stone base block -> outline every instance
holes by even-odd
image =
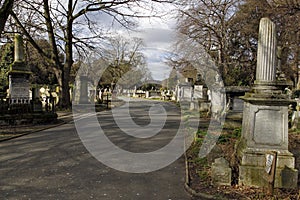
[[[253,186],[256,187],[263,187],[268,185],[268,183],[263,177],[264,173],[265,175],[265,170],[263,167],[249,166],[239,166],[239,185]]]
[[[269,151],[256,150],[256,152],[248,151],[242,153],[241,161],[241,165],[239,167],[239,184],[242,185],[252,186],[259,187],[267,187],[268,183],[265,178],[267,175],[265,168],[266,162],[266,155]],[[275,187],[280,188],[297,188],[298,172],[295,168],[294,170],[295,164],[295,159],[291,153],[287,151],[276,151],[278,152],[276,168],[275,181]]]
[[[240,166],[239,169],[239,184],[242,185],[257,187],[266,187],[268,186],[268,182],[266,180],[266,172],[264,167],[250,166]],[[275,179],[275,187],[278,188],[297,188],[298,172],[298,170],[286,167],[284,168],[276,168]]]
[[[252,149],[250,150],[244,151],[242,154],[241,161],[241,165],[249,166],[253,166],[264,167],[266,162],[266,154],[267,154],[272,151],[277,151],[275,150],[264,150],[266,151],[256,149],[256,151]],[[295,159],[293,156],[293,154],[286,150],[281,150],[276,152],[278,153],[277,157],[277,165],[276,163],[277,168],[283,168],[287,167],[290,168],[294,168],[295,166]]]

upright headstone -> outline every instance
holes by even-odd
[[[80,76],[80,90],[79,103],[82,104],[87,104],[89,103],[88,90],[88,77],[86,76]]]
[[[37,86],[33,86],[32,89],[32,108],[34,112],[41,112],[43,111],[42,106],[42,104],[40,96],[40,88]]]
[[[289,184],[283,177],[283,169],[289,168],[295,172],[295,159],[288,149],[288,106],[291,102],[288,96],[280,90],[276,80],[276,34],[275,25],[269,18],[262,18],[260,22],[259,33],[257,64],[256,78],[255,85],[252,92],[246,93],[243,98],[244,102],[242,136],[238,146],[238,156],[240,157],[239,176],[239,184],[251,186],[268,186],[268,182],[265,178],[266,156],[269,152],[277,151],[277,161],[275,179],[275,187],[283,188],[286,187],[297,187],[295,180]],[[298,178],[296,173],[289,173],[291,177],[287,180],[294,180]]]
[[[30,88],[29,77],[31,73],[25,63],[24,52],[23,39],[21,35],[17,34],[16,33],[14,40],[14,61],[12,65],[8,74],[9,74],[9,94],[10,102],[14,104],[15,103],[29,103],[29,90]]]
[[[192,98],[192,91],[193,89],[190,83],[186,82],[182,83],[181,83],[177,85],[178,89],[178,98],[177,96],[178,101],[183,102],[181,101],[191,102]]]
[[[194,99],[202,99],[203,97],[203,85],[194,85],[194,89],[193,96]]]
[[[211,114],[213,118],[217,119],[221,116],[224,115],[222,114],[225,110],[224,111],[226,100],[226,95],[225,90],[222,83],[221,78],[219,74],[215,74],[215,81],[212,85],[211,83]]]

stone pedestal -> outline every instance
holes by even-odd
[[[283,100],[266,100],[250,98],[245,98],[243,123],[242,138],[240,142],[238,151],[240,159],[239,176],[239,184],[251,186],[267,186],[268,183],[264,177],[266,174],[265,170],[266,162],[266,156],[269,152],[274,151],[278,152],[275,180],[275,187],[283,188],[292,186],[293,188],[297,187],[297,182],[291,180],[297,179],[298,174],[294,172],[294,176],[288,179],[283,176],[283,169],[288,168],[295,172],[295,159],[292,154],[288,150],[288,107],[289,101]]]
[[[26,103],[26,104],[29,103],[29,88],[30,90],[29,76],[30,75],[25,72],[18,72],[10,71],[9,74],[9,95],[10,101],[12,104],[17,103],[21,104]]]

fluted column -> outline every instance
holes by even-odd
[[[259,85],[261,84],[266,85],[271,84],[276,82],[276,52],[277,48],[276,31],[276,25],[268,18],[262,18],[260,22],[259,31],[258,47],[257,60],[256,79],[256,83]]]

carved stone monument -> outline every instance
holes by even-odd
[[[277,151],[277,160],[275,178],[275,187],[284,188],[297,187],[297,181],[289,182],[289,180],[297,180],[298,174],[295,168],[295,159],[288,149],[288,106],[291,102],[288,96],[284,94],[280,89],[282,83],[277,84],[276,75],[276,50],[277,50],[275,25],[269,18],[262,18],[260,22],[257,61],[256,80],[251,92],[245,94],[243,98],[244,104],[242,134],[241,140],[238,145],[238,155],[240,159],[239,174],[239,184],[251,186],[267,186],[268,182],[265,177],[266,175],[266,156],[268,152]],[[284,177],[283,169],[289,168],[294,173],[289,173],[290,178]]]
[[[9,95],[10,101],[12,104],[17,103],[29,103],[29,90],[30,88],[29,77],[31,73],[28,67],[25,63],[24,54],[23,39],[21,35],[17,34],[16,33],[14,40],[15,45],[14,46],[15,50],[14,51],[14,61],[12,65],[8,74],[9,74]]]

